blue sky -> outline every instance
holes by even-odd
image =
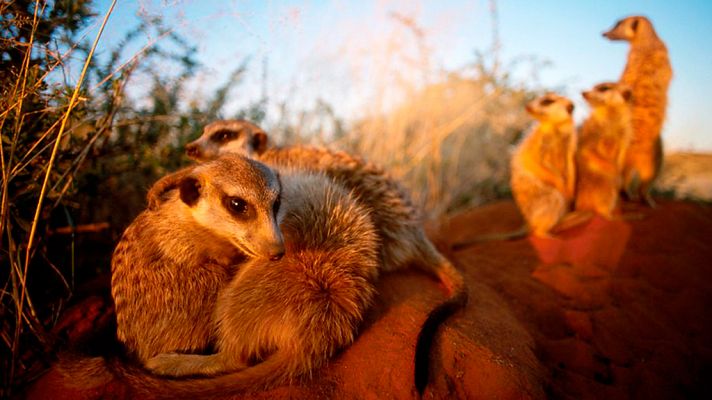
[[[237,107],[257,98],[260,92],[261,60],[268,59],[269,92],[271,100],[288,99],[295,104],[310,104],[318,97],[337,105],[337,112],[351,117],[367,105],[374,94],[371,87],[378,77],[380,59],[372,54],[387,54],[386,43],[391,39],[398,43],[413,44],[388,14],[393,11],[412,18],[423,28],[432,67],[444,69],[456,69],[472,61],[474,50],[488,50],[492,41],[491,17],[488,0],[462,1],[449,0],[439,1],[334,0],[314,1],[203,1],[145,0],[133,3],[120,1],[110,21],[102,43],[108,46],[128,28],[137,24],[136,13],[146,11],[164,15],[169,23],[199,46],[199,59],[208,67],[196,83],[196,93],[215,86],[248,55],[252,57],[251,72],[233,95],[233,106]],[[550,64],[537,70],[538,85],[557,90],[577,101],[576,117],[580,121],[588,112],[579,93],[599,82],[618,79],[625,64],[627,45],[621,42],[609,42],[600,35],[621,17],[639,13],[649,17],[669,49],[674,72],[669,97],[668,117],[663,135],[667,148],[712,151],[712,1],[675,2],[662,0],[594,1],[547,1],[501,0],[497,2],[502,63],[522,57],[533,56]],[[97,2],[96,11],[101,13],[108,8],[109,0]],[[519,79],[532,79],[523,71]]]

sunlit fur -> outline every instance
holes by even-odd
[[[275,168],[289,167],[305,171],[321,172],[332,178],[338,183],[351,190],[353,194],[369,211],[379,234],[382,245],[383,270],[388,271],[406,268],[412,264],[416,265],[439,278],[451,289],[461,284],[461,276],[444,257],[442,257],[427,239],[424,234],[418,209],[413,204],[407,192],[380,167],[344,152],[312,147],[298,146],[282,148],[268,148],[259,154],[249,147],[251,142],[245,137],[219,149],[218,154],[236,153],[252,155],[257,159]],[[221,129],[234,129],[242,123],[249,127],[254,125],[246,121],[227,120],[211,123],[206,127],[202,136],[191,144],[197,144],[202,150],[202,145],[211,133]],[[215,156],[214,149],[206,149],[191,156],[198,161],[208,160]],[[240,132],[253,132],[257,129],[240,127]]]
[[[576,136],[572,117],[573,105],[571,101],[564,97],[549,93],[527,104],[527,112],[538,120],[538,124],[525,138],[515,151],[511,160],[511,185],[514,198],[533,235],[540,236],[547,236],[550,229],[554,227],[569,210],[574,197],[575,183],[575,169],[574,154],[576,146]]]
[[[249,155],[277,169],[288,167],[300,170],[323,173],[348,189],[368,211],[373,221],[380,240],[381,269],[386,272],[416,267],[441,281],[449,292],[450,298],[432,311],[426,324],[437,324],[444,314],[441,310],[461,307],[466,302],[467,292],[462,274],[440,253],[426,237],[418,209],[413,204],[408,193],[380,167],[344,152],[312,147],[298,146],[282,148],[269,147],[262,149],[249,148],[255,143],[267,143],[266,134],[247,121],[229,120],[213,122],[206,127],[202,136],[190,144],[194,149],[190,156],[198,161],[208,160],[215,156],[214,148],[208,147],[203,150],[202,145],[208,142],[207,138],[215,132],[225,129],[237,129],[240,133],[232,143],[227,143],[218,150],[218,154],[237,152],[241,154]],[[416,360],[416,365],[427,368],[428,360]],[[257,131],[260,140],[251,139],[246,135]],[[426,326],[423,331],[428,332],[430,328]],[[429,344],[418,344],[425,347]]]
[[[591,90],[582,93],[591,108],[591,113],[582,126],[579,133],[577,155],[577,189],[575,209],[593,211],[609,219],[613,218],[613,213],[617,206],[620,191],[622,187],[622,175],[626,152],[632,135],[631,110],[631,90],[625,84],[603,83],[596,86]]]
[[[139,387],[173,395],[206,396],[258,389],[286,383],[307,375],[327,362],[337,350],[348,345],[355,339],[359,325],[375,294],[374,284],[378,274],[378,238],[368,212],[344,189],[325,176],[282,169],[283,203],[280,213],[281,225],[287,247],[286,255],[279,261],[271,262],[264,259],[251,259],[242,264],[230,284],[220,292],[215,313],[218,337],[215,355],[163,354],[148,361],[147,366],[157,374],[174,376],[219,374],[229,372],[234,374],[212,378],[166,381],[145,377],[139,381]]]
[[[662,140],[660,136],[665,117],[667,104],[667,93],[672,76],[672,71],[666,46],[656,33],[650,21],[643,16],[632,16],[621,20],[610,30],[602,35],[612,40],[624,40],[630,43],[627,63],[619,81],[631,87],[633,94],[632,119],[633,123],[633,138],[627,152],[624,168],[624,185],[630,196],[634,198],[640,196],[651,205],[655,204],[650,196],[650,190],[661,169],[663,154]],[[636,177],[640,184],[635,189]]]
[[[142,362],[156,354],[175,351],[186,352],[202,351],[212,343],[216,326],[211,319],[218,292],[230,278],[234,265],[246,254],[261,255],[271,251],[269,244],[281,245],[282,239],[271,205],[279,194],[279,181],[273,172],[260,163],[241,157],[232,156],[182,171],[172,176],[177,182],[188,176],[200,182],[200,199],[192,206],[182,201],[177,190],[171,191],[165,199],[153,209],[142,212],[126,230],[117,246],[112,259],[112,293],[116,307],[118,339]],[[248,222],[241,221],[229,213],[220,199],[226,195],[243,197],[256,206],[256,219]]]
[[[252,156],[260,154],[267,148],[267,136],[263,130],[258,126],[246,120],[223,120],[218,123],[212,123],[205,126],[203,133],[200,137],[186,146],[186,151],[191,158],[203,161],[213,159],[222,154],[242,154],[246,156]],[[223,131],[228,132],[232,135],[228,140],[220,141],[215,138]]]

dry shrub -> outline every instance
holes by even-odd
[[[531,92],[523,88],[512,87],[487,75],[468,77],[464,74],[448,74],[441,83],[433,84],[418,92],[411,99],[384,116],[368,118],[358,123],[345,139],[348,147],[387,167],[392,175],[402,180],[431,217],[435,217],[447,212],[479,204],[500,196],[507,190],[510,143],[519,137],[530,121],[523,110],[523,105],[531,96]]]

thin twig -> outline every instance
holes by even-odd
[[[53,164],[57,154],[61,137],[74,105],[77,100],[84,79],[94,53],[107,22],[116,4],[116,0],[113,0],[108,11],[105,15],[102,23],[90,50],[68,106],[55,140],[55,144],[52,151],[39,197],[28,240],[27,245],[24,269],[21,279],[21,294],[19,299],[17,323],[15,331],[15,341],[13,344],[13,355],[16,355],[22,321],[23,308],[26,289],[26,280],[28,268],[30,262],[34,239],[41,212],[43,200],[45,196]]]

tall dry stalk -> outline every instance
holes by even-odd
[[[507,76],[507,66],[501,66],[496,1],[489,1],[492,23],[492,47],[485,57],[478,58],[470,70],[452,71],[435,71],[430,60],[432,56],[427,45],[427,32],[414,18],[392,13],[391,17],[401,28],[411,33],[410,38],[415,42],[414,51],[404,47],[386,49],[385,54],[373,56],[378,60],[374,64],[384,65],[382,76],[395,76],[392,80],[382,77],[384,88],[374,90],[378,95],[369,104],[374,105],[364,118],[354,122],[351,129],[335,145],[360,153],[371,160],[384,165],[391,174],[404,182],[429,217],[436,218],[447,212],[483,203],[501,195],[508,190],[508,170],[509,152],[512,142],[527,128],[529,121],[523,106],[533,95],[533,91],[522,85],[511,82]],[[386,86],[389,91],[399,93],[400,102],[394,106],[387,106],[379,99]]]
[[[68,121],[79,98],[79,94],[96,47],[116,3],[114,0],[105,14],[103,21],[96,36],[72,95],[67,105],[60,123],[49,160],[44,167],[45,174],[26,243],[20,245],[25,249],[24,264],[19,255],[17,244],[13,241],[8,222],[8,194],[12,178],[13,162],[19,136],[22,131],[26,116],[23,111],[23,103],[25,99],[34,40],[38,23],[38,15],[43,14],[46,3],[41,6],[38,0],[34,3],[34,14],[30,39],[25,48],[25,56],[14,87],[6,104],[10,104],[14,99],[15,117],[15,125],[7,158],[5,156],[5,148],[0,146],[0,155],[3,179],[2,210],[0,214],[0,232],[5,233],[8,239],[7,255],[13,268],[10,272],[12,289],[11,295],[14,300],[16,317],[12,342],[8,344],[11,349],[12,360],[9,361],[9,371],[5,378],[9,392],[10,384],[13,380],[19,354],[21,333],[25,326],[35,331],[42,327],[27,290],[27,279],[29,267],[33,254],[35,237],[50,178],[61,141]],[[42,135],[30,150],[37,148],[48,135]],[[4,124],[7,113],[3,113],[0,123],[0,130]],[[37,336],[43,336],[44,332],[39,331]],[[48,134],[55,125],[46,132]],[[2,337],[6,341],[11,339]],[[26,310],[25,303],[29,306]]]

